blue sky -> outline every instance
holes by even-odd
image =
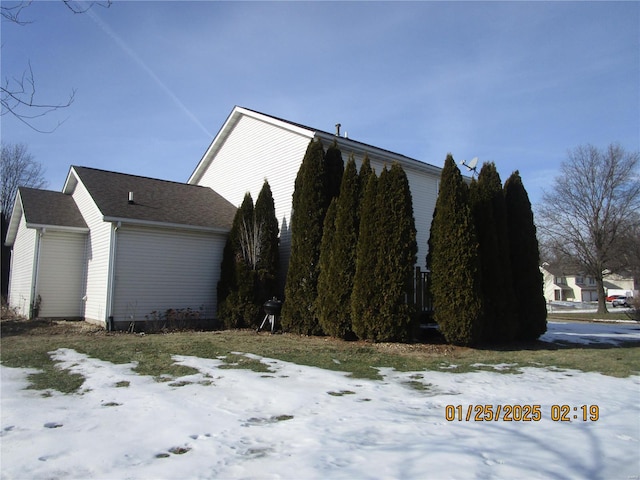
[[[94,7],[86,14],[74,15],[59,1],[33,3],[21,15],[33,23],[23,26],[2,22],[2,80],[20,77],[30,62],[36,82],[38,102],[64,102],[73,89],[77,90],[72,106],[37,120],[37,127],[50,130],[61,120],[65,122],[50,134],[36,133],[9,115],[1,116],[2,142],[27,143],[30,153],[45,166],[50,189],[59,191],[72,164],[185,182],[235,104],[330,132],[338,121],[351,138],[440,166],[450,151],[457,160],[495,161],[503,181],[518,168],[533,203],[539,202],[542,188],[549,186],[568,150],[587,142],[602,148],[615,141],[631,152],[640,150],[640,2],[302,2],[116,2],[108,9]]]

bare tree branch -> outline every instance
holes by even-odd
[[[591,145],[580,146],[569,153],[568,160],[561,165],[561,173],[554,181],[552,190],[545,192],[537,215],[539,232],[545,251],[579,268],[580,272],[595,278],[598,289],[599,311],[606,312],[606,305],[604,299],[603,276],[604,270],[619,271],[626,265],[625,254],[628,248],[625,234],[633,224],[632,219],[637,217],[640,210],[640,177],[638,171],[640,156],[638,152],[628,153],[619,145],[613,144],[602,151]]]
[[[65,120],[57,122],[56,126],[51,129],[43,129],[36,126],[35,120],[45,116],[51,112],[69,107],[74,101],[76,92],[74,88],[65,102],[53,103],[41,102],[35,98],[37,92],[35,79],[31,63],[28,61],[28,67],[19,78],[14,77],[10,79],[5,77],[0,88],[1,109],[0,116],[10,114],[29,127],[40,133],[50,133],[56,130]],[[25,20],[20,17],[24,10],[32,4],[31,0],[9,5],[0,2],[0,10],[3,18],[18,25],[23,26],[33,22]],[[95,5],[108,9],[111,5],[111,0],[90,2],[62,0],[66,7],[74,13],[79,14],[86,12]]]
[[[0,162],[0,178],[1,182],[0,191],[0,204],[1,212],[7,222],[11,215],[18,189],[21,186],[36,188],[43,188],[47,186],[47,182],[44,177],[44,168],[40,163],[34,160],[33,156],[29,153],[25,144],[10,144],[2,143],[1,147]]]
[[[9,6],[5,4],[1,5],[1,13],[2,17],[11,22],[23,26],[33,22],[22,20],[20,19],[20,15],[24,9],[28,7],[33,2],[30,0],[26,1],[19,2],[14,5]]]
[[[83,1],[63,0],[64,3],[69,10],[76,14],[80,14],[84,13],[96,5],[104,8],[108,8],[112,5],[112,0],[100,1],[95,1],[89,2]]]

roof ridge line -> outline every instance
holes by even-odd
[[[155,181],[191,187],[210,188],[194,184],[190,184],[186,182],[181,182],[173,180],[170,180],[142,175],[120,172],[92,167],[90,167],[79,165],[71,165],[71,168],[76,169],[80,168],[100,172],[113,174]]]

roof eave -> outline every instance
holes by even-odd
[[[14,243],[16,238],[20,220],[23,214],[23,208],[19,189],[14,202],[14,204],[7,231],[7,235],[4,241],[5,246],[12,247]]]
[[[242,116],[250,117],[312,139],[315,133],[313,130],[248,109],[236,105],[210,145],[187,182],[189,184],[197,184],[215,156],[222,146],[231,132]]]
[[[216,227],[212,227],[166,222],[161,222],[148,220],[128,218],[103,216],[103,221],[108,223],[125,224],[139,226],[173,229],[196,231],[214,233],[227,234],[232,228]]]
[[[410,157],[377,147],[370,145],[344,137],[341,137],[331,133],[318,130],[315,132],[315,136],[330,144],[335,140],[346,152],[351,153],[351,152],[363,154],[367,153],[371,156],[374,156],[390,163],[397,161],[404,167],[412,169],[417,169],[422,171],[439,177],[441,174],[442,168],[432,165]]]
[[[78,227],[62,225],[48,224],[39,224],[27,222],[26,225],[27,228],[36,229],[50,230],[67,232],[74,233],[79,233],[86,234],[91,230],[87,227]]]

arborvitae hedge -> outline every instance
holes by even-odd
[[[480,250],[482,284],[484,336],[483,341],[487,343],[507,343],[513,340],[515,336],[516,315],[507,229],[506,207],[500,178],[494,162],[483,163],[477,182],[473,182],[470,189],[471,203]]]
[[[291,228],[291,253],[285,288],[285,300],[283,305],[281,322],[283,329],[299,334],[322,334],[315,312],[315,303],[319,270],[320,249],[322,238],[323,223],[330,200],[327,195],[324,152],[321,140],[312,140],[309,144],[296,178],[292,205]]]
[[[279,230],[278,221],[275,212],[275,207],[271,189],[269,184],[266,179],[256,201],[254,212],[256,224],[260,226],[261,231],[260,240],[260,257],[256,266],[258,276],[257,283],[256,299],[259,304],[263,304],[266,300],[270,299],[274,296],[280,297],[282,293],[278,292],[277,277],[279,265]]]
[[[399,163],[394,162],[389,170],[385,168],[379,178],[376,200],[377,232],[378,240],[375,244],[376,250],[375,269],[373,282],[378,286],[378,293],[375,298],[379,313],[368,327],[368,339],[376,341],[408,341],[411,330],[411,324],[414,313],[413,296],[413,277],[417,251],[415,223],[414,219],[411,193],[406,175]]]
[[[327,203],[327,209],[332,198],[337,198],[340,192],[343,173],[345,167],[341,152],[335,140],[325,153],[325,183]]]
[[[434,302],[434,317],[447,341],[458,345],[470,345],[479,343],[482,339],[482,318],[481,277],[479,251],[479,246],[470,205],[468,186],[464,182],[452,156],[448,154],[441,175],[440,189],[436,205],[435,214],[432,224],[429,254],[432,280],[431,285]]]
[[[249,262],[247,256],[243,254],[243,242],[242,238],[247,228],[251,229],[254,223],[254,207],[251,195],[247,192],[241,206],[237,211],[224,249],[222,265],[221,278],[218,284],[218,316],[226,328],[240,328],[256,325],[260,312],[255,302],[255,288],[256,274]]]
[[[374,172],[368,175],[368,179],[360,211],[360,226],[357,247],[356,273],[355,273],[353,290],[351,298],[352,331],[360,338],[369,338],[372,333],[369,326],[375,324],[375,319],[379,312],[379,298],[381,293],[375,280],[377,257],[376,243],[379,238],[378,233],[376,203],[378,180]]]
[[[332,202],[327,213],[325,220],[320,260],[320,273],[318,283],[318,294],[316,307],[320,324],[324,332],[330,335],[341,338],[352,338],[350,301],[356,268],[356,253],[358,234],[358,215],[360,190],[358,174],[353,157],[348,160],[342,179],[340,193],[337,199]]]
[[[377,341],[404,341],[409,339],[413,314],[413,270],[417,253],[416,233],[411,194],[405,173],[399,164],[394,163],[390,169],[384,168],[379,178],[370,173],[361,208],[360,230],[358,241],[356,271],[351,302],[353,331],[359,338]]]
[[[535,340],[546,331],[547,326],[546,317],[547,313],[545,300],[543,292],[543,281],[539,266],[539,248],[530,200],[517,170],[505,181],[504,190],[507,218],[509,247],[514,291],[517,302],[517,326],[516,339],[526,341]]]

